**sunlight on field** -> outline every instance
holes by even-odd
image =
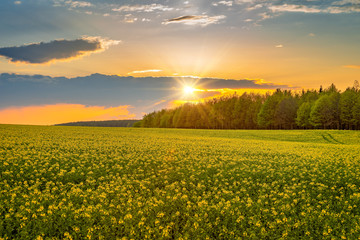
[[[304,238],[315,239],[356,239],[360,234],[360,163],[360,133],[355,131],[239,131],[100,128],[72,127],[40,127],[0,125],[0,237],[22,239],[113,239],[125,237],[129,239],[296,239]]]

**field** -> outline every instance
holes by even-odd
[[[360,239],[360,131],[281,131],[241,130],[237,131],[154,129],[95,128],[83,127],[49,127],[0,125],[0,239],[207,239]]]

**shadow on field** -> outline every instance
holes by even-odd
[[[325,141],[329,142],[327,143],[338,144],[345,144],[342,142],[337,140],[329,133],[323,133],[325,134],[321,134],[321,135]]]

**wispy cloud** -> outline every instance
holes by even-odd
[[[93,4],[89,2],[81,1],[75,1],[69,0],[65,2],[70,5],[72,8],[83,7],[89,7],[93,6]]]
[[[218,1],[220,2],[216,2],[211,5],[216,6],[222,5],[229,6],[229,7],[233,5],[233,1]]]
[[[95,6],[92,3],[84,1],[65,0],[53,0],[54,4],[54,6],[62,6],[70,8],[68,9],[79,8],[90,7]]]
[[[14,1],[15,6],[16,5],[19,5],[23,3],[20,1]]]
[[[140,70],[129,72],[128,75],[135,74],[150,73],[162,72],[164,70],[154,69],[150,69],[148,70]]]
[[[331,4],[333,5],[340,5],[355,4],[360,4],[360,0],[339,0],[341,1],[336,1]]]
[[[316,13],[323,12],[321,11],[323,10],[312,7],[309,7],[304,5],[286,4],[282,4],[284,5],[275,5],[269,6],[269,9],[274,12],[295,12],[312,13]]]
[[[353,13],[360,12],[360,0],[331,0],[327,1],[307,0],[301,1],[285,0],[281,1],[273,0],[266,1],[262,0],[235,0],[233,5],[239,7],[240,11],[252,12],[253,16],[251,19],[254,19],[254,23],[257,24],[261,21],[267,19],[276,17],[284,13],[295,13],[318,14],[336,14]]]
[[[255,3],[259,1],[256,0],[235,0],[235,3],[238,4],[251,3]]]
[[[156,13],[157,15],[154,21],[158,18],[166,19],[169,17],[168,12],[182,12],[184,17],[193,17],[192,19],[188,18],[186,22],[184,18],[182,23],[190,25],[201,25],[205,26],[209,24],[215,23],[226,16],[231,20],[236,15],[243,21],[242,16],[252,19],[254,24],[256,24],[263,20],[281,15],[283,13],[303,13],[316,14],[320,13],[333,14],[360,12],[360,0],[279,0],[213,0],[206,3],[195,1],[183,1],[179,3],[178,1],[149,1],[145,3],[142,1],[122,1],[118,2],[111,0],[52,0],[55,6],[60,6],[67,7],[68,10],[75,10],[82,13],[89,13],[88,8],[90,7],[94,15],[113,15],[113,17],[124,18],[124,14],[134,14],[133,18],[128,17],[124,22],[133,22],[137,21],[140,23],[142,18],[148,18],[148,13]],[[180,22],[170,19],[164,23]]]
[[[43,42],[30,44],[21,46],[7,47],[0,48],[0,56],[3,56],[7,58],[12,62],[20,62],[34,64],[42,64],[57,60],[66,60],[83,56],[88,54],[105,50],[112,45],[117,45],[121,41],[111,40],[99,37],[84,37],[79,39],[73,40],[56,40],[46,43]]]
[[[139,18],[135,17],[131,14],[126,14],[124,18],[124,22],[129,23],[133,23],[137,21],[138,19]]]
[[[281,48],[285,47],[281,44],[274,46],[277,48]]]
[[[334,14],[349,13],[356,13],[360,12],[360,4],[356,4],[358,5],[352,5],[336,6],[328,8],[327,12],[330,13]]]
[[[360,69],[360,65],[346,65],[342,67],[346,68],[357,69]]]
[[[207,25],[219,23],[219,21],[226,18],[226,16],[224,15],[215,16],[199,15],[189,15],[187,16],[183,16],[167,20],[162,24],[179,23],[180,23],[188,25],[196,25],[207,26]]]
[[[103,106],[87,106],[80,104],[70,104],[58,103],[60,104],[35,106],[15,107],[7,108],[0,110],[0,123],[5,124],[26,124],[47,125],[51,125],[61,123],[79,121],[102,120],[109,120],[130,119],[135,117],[135,115],[130,113],[129,110],[130,106],[105,107]]]
[[[156,106],[161,104],[167,102],[167,100],[161,100],[153,104],[153,106]]]
[[[331,5],[337,5],[339,6],[330,6],[330,5],[321,8],[317,6],[311,6],[301,5],[291,4],[275,5],[269,6],[269,9],[274,12],[291,12],[312,13],[323,13],[338,14],[343,13],[360,12],[360,4],[354,5],[346,5],[342,4],[340,5],[334,3]]]
[[[126,5],[116,8],[111,9],[114,11],[121,12],[145,12],[164,11],[169,11],[173,10],[173,8],[160,4],[150,4],[146,5]]]

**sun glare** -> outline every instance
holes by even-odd
[[[196,89],[190,86],[185,86],[183,90],[186,95],[194,94],[193,93],[197,90]]]

